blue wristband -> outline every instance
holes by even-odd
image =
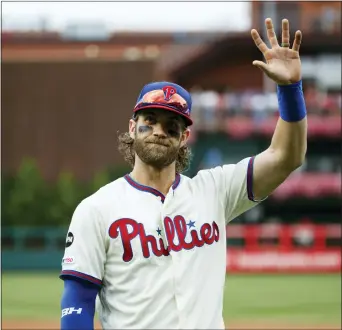
[[[302,87],[302,79],[298,82],[293,84],[287,85],[277,85],[277,92],[279,108],[280,116],[284,121],[291,122],[296,122],[302,120],[306,115],[306,107]]]

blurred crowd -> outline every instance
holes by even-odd
[[[239,92],[229,90],[228,88],[222,92],[218,92],[213,90],[203,90],[198,87],[194,87],[191,91],[193,102],[193,116],[197,123],[204,124],[209,124],[218,119],[224,119],[227,117],[242,116],[249,117],[255,121],[259,122],[273,115],[278,115],[278,103],[276,91],[269,93],[251,90],[246,90]],[[312,115],[326,116],[337,115],[341,114],[341,96],[340,91],[336,91],[322,90],[315,86],[305,86],[304,93],[308,112]]]

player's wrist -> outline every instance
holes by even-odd
[[[306,107],[302,87],[302,80],[297,82],[289,85],[277,85],[277,93],[280,117],[285,121],[290,122],[297,122],[302,120],[306,115]]]

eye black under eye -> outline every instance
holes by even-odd
[[[175,130],[171,130],[173,129],[169,130],[168,129],[168,133],[172,136],[179,136],[179,131]]]
[[[178,124],[175,124],[171,125],[168,129],[168,133],[172,136],[179,136],[180,134],[180,128]]]
[[[169,130],[179,131],[180,130],[180,126],[177,122],[173,122],[169,124]]]

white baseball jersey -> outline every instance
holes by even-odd
[[[137,183],[128,175],[111,182],[80,203],[75,211],[70,225],[64,257],[62,263],[62,275],[73,275],[97,284],[101,287],[97,303],[98,312],[103,329],[225,329],[222,315],[223,305],[223,295],[226,271],[226,224],[234,218],[257,204],[253,201],[252,186],[253,158],[247,158],[237,164],[222,166],[207,170],[202,170],[192,179],[178,174],[174,183],[165,197],[155,189]]]

